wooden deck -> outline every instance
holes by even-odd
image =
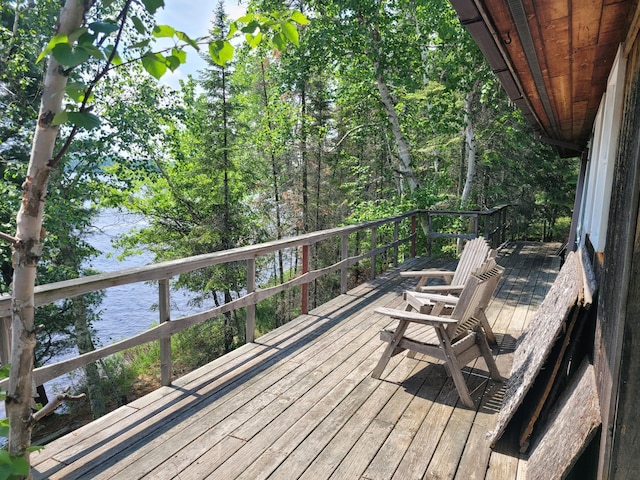
[[[282,327],[176,381],[172,387],[164,387],[117,410],[47,445],[43,451],[32,454],[34,478],[67,479],[267,479],[465,479],[520,479],[527,464],[515,456],[490,450],[485,435],[494,425],[500,405],[501,385],[477,376],[486,367],[479,361],[478,370],[466,368],[478,410],[467,409],[459,404],[455,388],[442,367],[423,358],[409,359],[403,354],[393,358],[380,381],[369,376],[383,349],[377,334],[390,320],[372,312],[375,306],[400,306],[402,289],[411,288],[415,279],[400,279],[396,269],[362,285]],[[558,245],[521,243],[505,247],[498,260],[507,270],[487,313],[501,347],[493,350],[501,373],[508,376],[515,341],[537,309],[559,269],[559,259],[552,256]],[[417,258],[402,265],[400,269],[422,268],[443,262]]]

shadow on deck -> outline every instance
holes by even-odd
[[[493,428],[501,402],[502,385],[479,376],[486,366],[465,369],[478,410],[468,409],[459,404],[456,390],[441,365],[400,355],[392,359],[381,382],[369,376],[383,349],[377,335],[390,321],[372,311],[377,306],[400,306],[402,291],[411,287],[415,280],[399,278],[398,271],[444,264],[425,258],[406,261],[402,266],[364,284],[176,381],[172,387],[163,387],[47,445],[44,451],[32,454],[34,478],[69,479],[145,478],[222,479],[337,479],[480,478],[513,479],[525,465],[515,457],[491,451],[484,436]],[[508,375],[516,340],[536,311],[559,269],[559,258],[552,256],[558,245],[517,242],[502,250],[498,260],[507,271],[486,314],[500,343],[493,351],[502,374]]]

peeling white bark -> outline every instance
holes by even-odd
[[[24,456],[28,461],[29,455],[26,449],[30,446],[33,423],[32,412],[32,399],[34,395],[32,383],[34,354],[36,340],[34,320],[34,291],[37,264],[41,256],[41,234],[48,179],[51,171],[50,164],[59,127],[51,125],[54,115],[61,111],[67,79],[57,61],[50,55],[45,76],[41,105],[33,141],[27,177],[23,185],[22,203],[17,217],[16,242],[14,246],[12,259],[14,269],[12,299],[12,344],[10,377],[6,403],[6,409],[10,425],[8,452],[13,456]],[[69,34],[81,26],[85,12],[85,3],[81,0],[67,0],[60,14],[57,32]]]
[[[467,208],[473,187],[473,183],[476,173],[476,141],[473,123],[471,117],[471,110],[474,93],[470,92],[466,97],[465,106],[465,113],[464,117],[465,125],[465,149],[467,170],[466,175],[466,179],[460,201],[460,208],[464,210]]]
[[[379,70],[379,66],[377,61],[374,66],[376,72],[376,82],[378,90],[388,118],[391,125],[392,132],[395,140],[400,161],[399,166],[404,179],[409,187],[410,192],[416,191],[418,184],[411,165],[411,158],[409,148],[401,129],[399,118],[395,109],[395,105],[382,74]]]

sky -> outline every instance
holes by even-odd
[[[211,26],[218,0],[165,0],[165,7],[157,12],[157,23],[169,25],[193,38],[205,36]],[[174,72],[169,71],[162,77],[161,82],[177,89],[180,79],[186,79],[189,74],[197,77],[198,71],[204,69],[205,63],[194,49],[187,48],[187,62]],[[240,4],[240,0],[224,0],[225,10],[230,19],[237,19],[244,14],[246,7],[246,0]]]

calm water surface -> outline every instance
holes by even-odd
[[[158,300],[157,283],[136,283],[107,289],[100,309],[100,320],[92,324],[96,334],[96,346],[104,346],[129,337],[142,332],[158,322],[158,314],[156,307]],[[148,252],[118,260],[117,256],[121,252],[112,246],[112,240],[134,228],[144,226],[144,221],[141,217],[127,213],[121,213],[115,210],[105,210],[94,221],[94,232],[87,238],[88,242],[103,253],[89,262],[89,266],[100,272],[110,272],[154,263],[153,258]],[[171,318],[178,318],[208,308],[207,306],[196,308],[189,305],[189,292],[171,290]],[[50,395],[72,383],[72,378],[65,376],[48,383],[45,387]],[[77,355],[77,350],[55,359],[57,361]]]

